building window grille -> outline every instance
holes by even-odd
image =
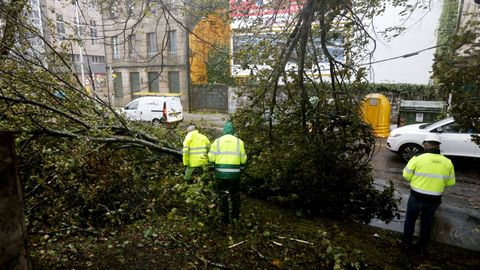
[[[179,73],[178,71],[174,71],[172,72],[168,72],[168,82],[169,92],[172,93],[180,93],[180,86],[179,77]]]
[[[128,40],[128,53],[130,57],[133,57],[135,54],[135,45],[136,41],[135,38],[136,38],[135,34],[130,34]]]
[[[91,20],[90,23],[90,29],[91,41],[92,45],[94,45],[98,43],[98,39],[97,41],[98,35],[96,22],[95,20]]]
[[[114,78],[113,82],[114,86],[114,96],[117,98],[122,98],[123,96],[123,90],[122,77],[122,73],[120,72],[114,72]]]
[[[159,92],[159,73],[157,72],[148,72],[148,88],[149,92]]]
[[[154,56],[157,52],[157,44],[156,33],[152,32],[153,33],[147,33],[147,50],[148,56]]]
[[[112,55],[113,59],[119,59],[120,57],[119,51],[118,38],[117,36],[113,37],[112,37],[111,41],[112,51]]]
[[[140,91],[140,77],[138,72],[130,72],[130,90],[132,95]]]
[[[168,48],[167,48],[169,53],[172,54],[176,54],[177,52],[177,41],[176,30],[172,30],[168,31]]]
[[[156,14],[156,3],[152,0],[147,0],[146,5],[146,12],[149,12],[154,15]]]
[[[64,21],[63,16],[62,14],[57,14],[56,17],[56,26],[57,36],[59,40],[63,40],[65,37],[65,25]]]

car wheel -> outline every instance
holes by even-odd
[[[162,118],[160,119],[153,119],[152,122],[153,125],[156,126],[164,125],[165,123],[164,119]]]
[[[420,146],[415,144],[407,144],[403,146],[402,146],[399,152],[404,161],[408,162],[412,157],[417,155],[421,153],[423,150],[424,149]]]

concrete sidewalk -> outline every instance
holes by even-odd
[[[225,123],[230,117],[230,115],[228,114],[216,113],[202,113],[204,112],[192,113],[185,112],[183,113],[184,123],[195,122],[205,122],[206,124],[210,124],[215,126],[222,127]]]

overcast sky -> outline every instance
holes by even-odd
[[[374,57],[371,61],[377,61],[410,53],[436,45],[437,35],[437,30],[442,9],[443,1],[432,1],[431,8],[429,11],[423,11],[416,12],[402,25],[408,28],[406,32],[400,36],[393,39],[391,41],[377,42],[377,48]],[[414,83],[419,84],[428,84],[431,73],[435,48],[408,58],[401,58],[385,62],[372,65],[373,71],[370,78],[371,82],[381,83],[386,82]],[[405,18],[398,15],[399,11],[393,8],[389,8],[382,17],[376,18],[375,25],[378,32],[388,27],[402,24]]]

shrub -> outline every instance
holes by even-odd
[[[34,140],[24,141],[19,141],[19,157],[20,173],[24,186],[25,191],[26,215],[28,219],[31,231],[37,231],[46,228],[50,230],[63,227],[84,229],[112,225],[119,225],[147,217],[153,212],[163,210],[158,204],[164,194],[168,194],[170,185],[164,183],[176,181],[180,175],[178,161],[174,157],[166,155],[156,155],[145,148],[123,147],[70,139],[41,137]],[[166,212],[170,210],[163,208]]]

